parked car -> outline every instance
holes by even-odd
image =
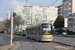
[[[55,32],[55,35],[58,35],[59,33],[60,32]]]
[[[67,33],[65,32],[63,32],[62,35],[67,35]]]

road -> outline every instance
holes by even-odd
[[[8,45],[10,42],[10,41],[9,37],[8,37],[1,35],[0,36],[0,46]]]
[[[18,45],[11,49],[12,50],[55,50],[55,49],[41,42],[37,42],[34,40],[27,39],[24,37],[15,36],[14,38],[15,38],[17,42],[18,40]]]
[[[54,41],[65,43],[68,44],[75,45],[75,38],[68,37],[62,36],[58,35],[60,36],[57,35],[54,35],[54,39],[53,37]]]

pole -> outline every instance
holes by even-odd
[[[26,0],[25,7],[26,5],[28,1],[29,0]]]
[[[12,45],[13,33],[13,12],[11,12],[11,40],[10,44]]]
[[[32,12],[31,14],[31,26],[32,24]]]

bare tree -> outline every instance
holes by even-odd
[[[14,20],[14,26],[17,26],[19,30],[19,25],[23,25],[24,23],[21,16],[20,15],[16,15],[18,16],[15,16],[13,22]]]
[[[14,23],[17,27],[18,26],[22,24],[24,24],[22,19],[20,15],[18,15],[14,17]]]
[[[4,26],[6,30],[7,28],[7,32],[10,32],[11,20],[6,19],[4,22]]]
[[[19,25],[23,25],[24,23],[24,22],[21,17],[20,15],[16,15],[15,17],[14,15],[13,21],[14,25],[13,23],[14,27],[14,33],[16,28],[15,29],[16,25],[18,30],[19,29]],[[6,29],[10,31],[11,22],[12,21],[7,19],[4,21],[4,25]]]
[[[11,21],[7,19],[4,21],[4,25],[6,29],[7,27],[9,30],[11,23]]]
[[[0,29],[3,29],[4,27],[3,21],[0,21]]]

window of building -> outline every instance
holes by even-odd
[[[68,21],[71,21],[73,19],[68,19]]]
[[[72,26],[72,23],[67,24],[70,26]]]
[[[75,19],[74,17],[74,21],[75,23]]]
[[[69,0],[69,3],[72,3],[72,0]]]
[[[69,16],[72,16],[72,14],[69,14]]]
[[[74,25],[75,27],[75,22]]]
[[[69,10],[69,12],[72,12],[72,10]]]
[[[75,28],[73,28],[74,33],[75,32]]]
[[[69,7],[72,7],[72,5],[69,5]]]

